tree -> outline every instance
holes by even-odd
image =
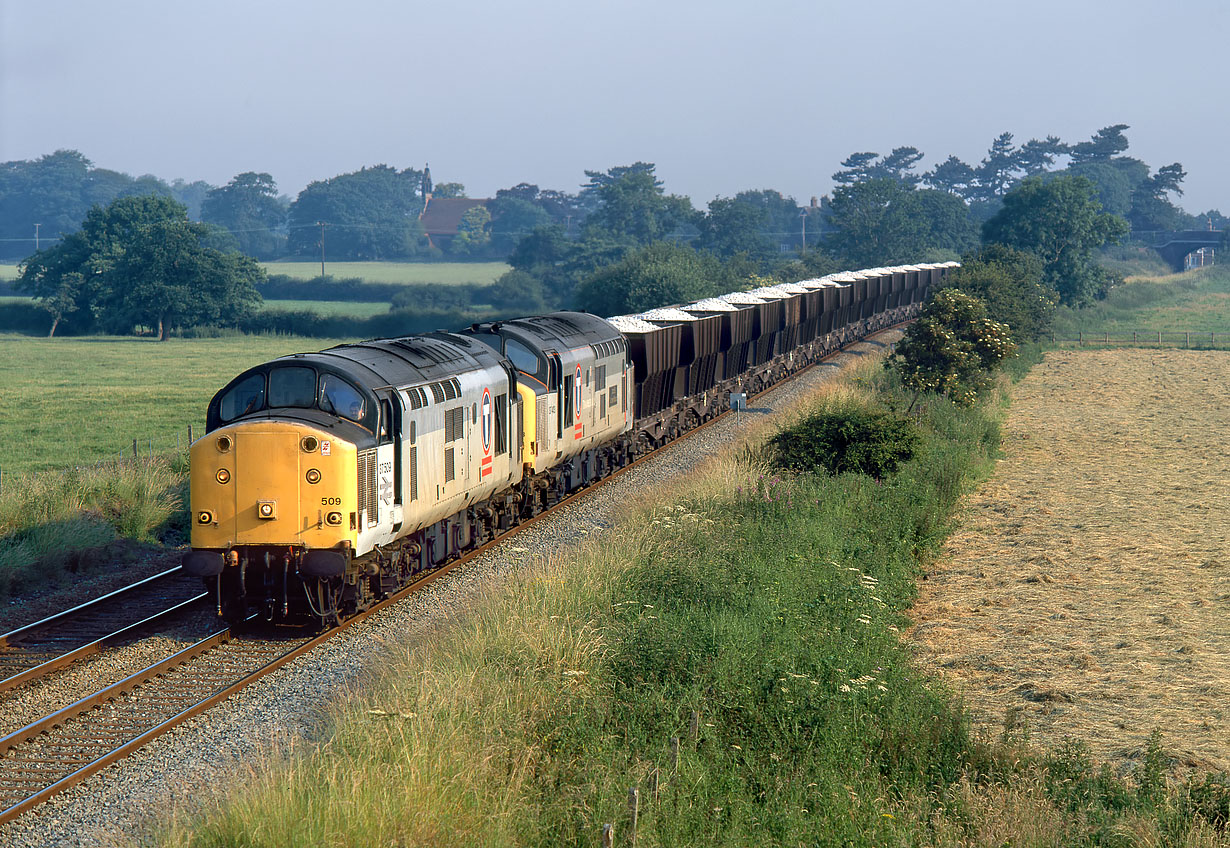
[[[284,248],[287,208],[278,196],[276,183],[269,173],[244,172],[236,176],[224,187],[214,189],[207,194],[202,204],[201,217],[203,222],[214,224],[230,231],[237,241],[240,250],[246,254],[262,259],[270,259],[280,254]]]
[[[597,270],[582,282],[577,293],[577,306],[587,311],[606,316],[639,312],[654,308],[698,299],[731,290],[719,260],[709,254],[667,242],[659,242],[634,251],[617,263]]]
[[[1083,164],[1089,162],[1108,161],[1127,150],[1130,145],[1123,132],[1131,127],[1125,124],[1118,124],[1100,129],[1092,136],[1090,141],[1078,143],[1070,148],[1070,152],[1073,164]]]
[[[188,221],[185,206],[168,197],[148,195],[119,198],[106,207],[96,207],[88,213],[80,231],[71,234],[55,246],[38,252],[23,264],[17,286],[37,298],[52,317],[52,335],[62,322],[81,332],[99,329],[129,333],[137,324],[157,328],[161,340],[174,328],[243,317],[261,300],[254,286],[265,274],[254,261],[236,254],[224,254],[202,244],[208,228]]]
[[[543,310],[546,306],[542,283],[538,278],[524,271],[513,269],[500,276],[489,288],[490,303],[497,309],[521,310],[527,312],[537,312]]]
[[[288,245],[290,252],[301,255],[318,256],[321,251],[321,223],[325,228],[328,253],[339,259],[372,260],[413,257],[427,250],[426,240],[418,217],[424,205],[419,191],[424,173],[413,169],[397,170],[386,165],[378,165],[308,185],[290,206]]]
[[[1092,252],[1103,245],[1116,242],[1128,232],[1128,223],[1118,216],[1103,212],[1092,182],[1084,177],[1061,176],[1048,180],[1038,177],[1028,178],[1004,198],[1003,208],[983,226],[984,242],[995,242],[1033,253],[1043,262],[1043,282],[1058,293],[1061,302],[1067,305],[1082,305],[1090,302],[1106,283],[1106,275],[1094,264]]]
[[[178,178],[173,180],[170,186],[172,196],[187,207],[188,217],[192,220],[201,220],[201,211],[206,197],[216,187],[202,180],[190,182]]]
[[[617,166],[605,172],[585,171],[591,182],[582,190],[582,197],[596,197],[598,207],[586,219],[585,234],[601,234],[636,245],[644,245],[665,238],[686,228],[693,228],[697,215],[688,198],[665,194],[660,181],[656,179],[653,163],[638,162],[628,166]]]
[[[896,180],[878,179],[837,188],[831,202],[830,231],[821,243],[828,252],[854,266],[894,265],[922,261],[925,255],[936,250],[947,250],[957,255],[977,245],[977,231],[963,202],[954,195],[934,189],[912,189]]]
[[[992,372],[1008,357],[1014,355],[1016,348],[1005,325],[991,320],[987,316],[985,304],[977,298],[950,288],[937,291],[924,307],[919,318],[909,326],[886,365],[897,370],[905,387],[914,393],[909,412],[923,392],[934,392],[946,395],[959,405],[972,405],[980,392],[990,385]]]
[[[262,301],[254,286],[264,278],[264,273],[252,258],[236,254],[225,254],[201,246],[199,229],[185,219],[158,221],[137,231],[114,267],[114,277],[125,284],[114,289],[116,299],[103,314],[105,327],[117,332],[129,332],[134,325],[155,328],[159,340],[167,340],[172,329],[213,323],[244,316]]]
[[[1001,197],[1008,192],[1017,181],[1017,174],[1022,168],[1020,153],[1013,144],[1013,133],[1005,132],[993,140],[991,147],[975,172],[978,188],[977,199],[990,200]]]
[[[929,172],[923,175],[923,180],[929,187],[939,190],[946,191],[967,200],[972,198],[976,190],[976,176],[973,168],[955,156],[950,155],[945,161],[939,164]]]
[[[697,247],[709,251],[722,258],[728,258],[741,253],[757,261],[764,260],[776,253],[774,244],[766,237],[765,232],[770,226],[768,213],[759,206],[732,198],[718,198],[710,202],[708,211],[701,223]]]
[[[1070,176],[1086,177],[1095,185],[1098,201],[1105,212],[1125,217],[1130,214],[1136,189],[1147,176],[1149,168],[1141,161],[1126,157],[1120,157],[1113,160],[1088,162],[1071,165],[1064,173]]]
[[[58,150],[36,160],[0,162],[0,257],[17,259],[29,256],[36,248],[36,223],[38,227],[37,247],[43,247],[77,230],[90,208],[96,204],[107,204],[119,197],[142,194],[171,195],[171,190],[164,182],[148,175],[137,179],[118,172],[95,168],[87,158],[75,150]]]
[[[1035,176],[1049,170],[1058,156],[1066,154],[1070,151],[1069,145],[1064,144],[1057,136],[1047,136],[1045,140],[1031,139],[1019,148],[1017,159],[1019,166],[1027,176]]]
[[[843,170],[832,174],[833,181],[839,185],[852,185],[863,182],[882,179],[894,180],[910,186],[916,186],[921,178],[913,172],[917,164],[923,158],[923,154],[914,147],[903,146],[896,148],[889,154],[881,158],[877,152],[861,152],[852,154],[842,162]]]
[[[1181,184],[1186,175],[1180,163],[1176,162],[1161,168],[1151,176],[1147,177],[1138,184],[1132,196],[1131,207],[1128,218],[1134,229],[1145,231],[1154,230],[1177,230],[1183,228],[1187,216],[1170,201],[1169,194],[1183,195]]]
[[[437,183],[432,190],[433,197],[438,198],[467,198],[465,186],[458,182]]]
[[[490,243],[491,239],[490,227],[491,223],[491,213],[483,206],[475,206],[467,210],[462,214],[457,233],[449,246],[449,252],[458,255],[466,255],[480,251]]]
[[[978,298],[985,304],[988,318],[1007,326],[1011,337],[1016,340],[1037,340],[1049,332],[1057,299],[1056,293],[1041,283],[1043,270],[1041,261],[1035,255],[997,244],[991,244],[962,257],[961,266],[946,275],[944,286]]]
[[[490,233],[493,249],[500,254],[507,255],[513,251],[520,240],[538,228],[549,226],[552,222],[552,218],[540,204],[532,200],[501,190],[494,199],[487,204],[491,217]],[[534,186],[534,197],[538,191]]]

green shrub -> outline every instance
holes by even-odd
[[[769,442],[770,460],[775,467],[799,473],[825,470],[832,475],[849,472],[864,474],[880,479],[895,473],[900,464],[911,459],[920,442],[917,429],[911,421],[886,411],[869,408],[852,408],[834,411],[823,411],[810,415],[795,425],[776,434]]]

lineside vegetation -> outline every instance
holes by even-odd
[[[773,473],[761,457],[774,426],[749,427],[748,440],[660,498],[630,511],[606,537],[559,556],[426,637],[392,649],[359,696],[333,705],[324,743],[316,750],[268,764],[227,796],[169,822],[159,837],[168,845],[338,844],[597,845],[602,824],[614,823],[617,844],[629,844],[628,788],[639,787],[639,845],[853,845],[1108,844],[1127,828],[1156,844],[1219,844],[1220,811],[1230,796],[1223,780],[1167,790],[1159,748],[1133,777],[1119,778],[1098,769],[1078,743],[1048,756],[1031,751],[1016,728],[997,741],[975,738],[958,700],[914,665],[899,638],[920,572],[939,549],[961,492],[990,471],[999,442],[998,404],[964,407],[931,395],[915,417],[920,441],[912,459],[881,480],[855,473]],[[792,418],[907,405],[907,395],[892,373],[872,365]]]

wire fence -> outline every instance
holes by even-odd
[[[1082,347],[1091,345],[1108,346],[1167,346],[1197,349],[1230,348],[1230,331],[1193,332],[1189,331],[1134,331],[1118,330],[1120,331],[1079,332],[1074,336],[1051,335],[1051,342],[1057,344],[1075,344]]]
[[[174,457],[186,454],[187,449],[194,439],[194,428],[189,424],[184,431],[176,430],[173,435],[165,432],[160,435],[133,439],[121,449],[93,462],[68,463],[64,467],[39,471],[21,471],[0,467],[0,492],[17,485],[22,478],[41,473],[60,473],[70,470],[89,470],[103,468],[119,469],[127,464],[145,461],[158,457]],[[198,429],[195,435],[200,436],[204,431]]]

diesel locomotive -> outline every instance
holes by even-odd
[[[185,571],[201,578],[216,598],[218,614],[235,623],[257,613],[270,621],[332,625],[398,590],[420,574],[460,556],[726,409],[731,391],[759,391],[870,332],[910,318],[954,262],[864,270],[730,294],[679,306],[605,319],[584,313],[564,312],[474,325],[464,330],[373,340],[275,359],[240,373],[212,398],[207,411],[206,434],[190,446],[191,548],[182,557]]]

